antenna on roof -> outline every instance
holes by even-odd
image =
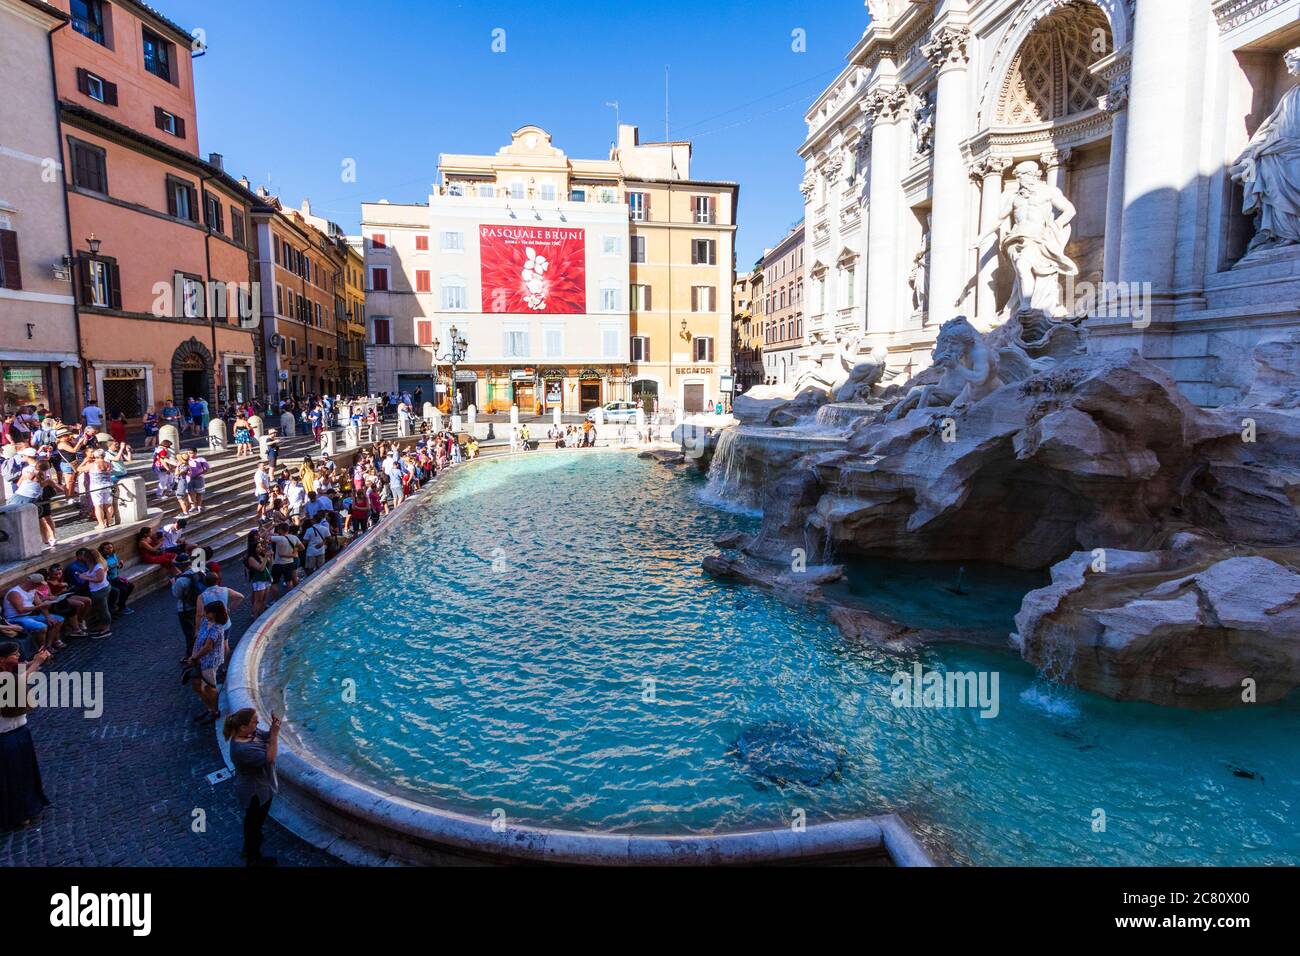
[[[618,142],[618,132],[620,125],[620,106],[619,101],[615,100],[616,101],[606,101],[605,105],[614,109],[616,118],[616,127],[615,146]]]
[[[666,143],[671,141],[669,134],[669,66],[665,65],[664,71],[665,81],[665,91],[664,114],[665,130],[664,139]]]

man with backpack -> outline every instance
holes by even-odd
[[[176,555],[174,565],[179,572],[171,583],[171,592],[176,601],[176,608],[185,644],[183,657],[188,658],[192,653],[196,632],[196,612],[199,596],[206,588],[203,571],[192,569],[192,562],[189,553],[182,552]]]

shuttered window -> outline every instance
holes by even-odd
[[[78,91],[90,98],[109,106],[118,106],[118,85],[82,68],[77,68],[76,77]]]
[[[198,194],[194,186],[190,183],[169,175],[166,179],[168,214],[175,218],[189,221],[195,223],[199,222]]]
[[[75,186],[107,195],[106,155],[104,149],[77,141],[72,141],[71,146],[73,165],[73,182]]]
[[[121,291],[120,274],[115,258],[107,257],[94,257],[83,254],[77,260],[78,283],[80,306],[121,309]]]
[[[22,290],[21,273],[21,264],[19,255],[17,235],[15,231],[7,229],[0,229],[0,287],[15,290]]]

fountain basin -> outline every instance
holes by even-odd
[[[268,614],[241,644],[231,668],[232,707],[249,703],[286,716],[277,818],[342,854],[371,861],[622,862],[748,862],[825,858],[825,853],[908,860],[890,841],[890,814],[901,815],[923,848],[941,860],[977,864],[1295,863],[1293,808],[1300,804],[1300,757],[1289,743],[1300,730],[1295,711],[1172,714],[1045,686],[1014,652],[936,643],[896,652],[844,639],[819,610],[699,574],[699,561],[726,532],[756,530],[751,518],[700,506],[701,477],[616,453],[556,451],[459,467],[435,490]],[[891,698],[894,678],[919,664],[929,673],[1000,675],[1000,707],[994,719],[969,709],[901,708]],[[746,763],[732,753],[746,729],[774,720],[834,746],[839,773],[788,776],[769,761]],[[964,598],[934,587],[925,598],[963,611],[987,596],[973,567]],[[794,808],[803,811],[814,842],[789,841]],[[1110,827],[1099,836],[1089,826],[1092,807],[1105,808]],[[342,700],[347,678],[355,683],[352,703]],[[797,754],[821,748],[795,740]]]

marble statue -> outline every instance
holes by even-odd
[[[928,156],[933,152],[935,125],[935,107],[933,101],[927,96],[916,97],[912,112],[912,129],[914,149],[914,154],[918,157]]]
[[[908,279],[912,294],[913,314],[918,315],[925,313],[928,308],[928,280],[930,251],[929,244],[929,235],[928,231],[922,235],[920,248],[914,256]]]
[[[1247,252],[1300,243],[1300,86],[1292,86],[1272,113],[1257,130],[1245,150],[1230,170],[1230,175],[1242,184],[1244,192],[1243,213],[1256,216],[1257,230]],[[1292,77],[1300,77],[1300,46],[1286,52],[1284,59],[1287,70]]]
[[[1070,314],[1062,303],[1062,284],[1064,277],[1078,275],[1078,267],[1065,253],[1070,237],[1070,224],[1076,214],[1075,208],[1059,189],[1043,181],[1039,163],[1026,160],[1013,169],[1017,184],[1004,192],[997,224],[975,242],[974,248],[979,249],[987,239],[1000,235],[1000,249],[1010,262],[1015,272],[1014,290],[1008,305],[1008,316],[1022,316],[1035,313],[1045,319],[1064,319]]]
[[[914,409],[947,408],[954,412],[960,412],[989,394],[1001,384],[993,358],[982,337],[965,316],[959,316],[943,324],[938,334],[932,355],[934,368],[940,371],[938,380],[927,384],[914,386],[888,413],[887,420],[898,420]]]
[[[888,376],[886,352],[882,349],[863,355],[860,336],[850,335],[837,340],[835,356],[803,369],[791,383],[755,385],[736,398],[734,406],[736,417],[743,421],[770,421],[773,413],[796,403],[808,412],[827,402],[855,403],[869,399],[875,386]]]
[[[880,346],[864,359],[861,349],[861,337],[850,336],[841,342],[836,357],[842,371],[832,391],[832,401],[843,403],[860,402],[870,397],[873,389],[885,376],[887,371],[887,352]]]

